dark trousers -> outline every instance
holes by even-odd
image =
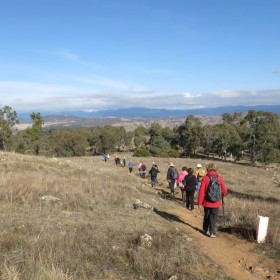
[[[182,200],[183,203],[186,203],[186,193],[185,189],[181,188]]]
[[[186,191],[186,208],[190,209],[188,208],[191,207],[191,210],[194,210],[194,195],[195,191]]]
[[[218,212],[219,208],[212,208],[204,207],[204,214],[203,229],[206,233],[209,229],[210,233],[211,234],[216,234],[216,222],[218,214]]]
[[[158,183],[157,178],[157,176],[151,176],[151,185],[154,186]]]
[[[171,179],[169,183],[169,187],[172,195],[173,194],[174,195],[175,186],[175,182],[176,180]]]

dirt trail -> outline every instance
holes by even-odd
[[[231,234],[218,232],[217,238],[210,238],[204,235],[201,230],[203,217],[203,210],[199,211],[197,208],[193,211],[187,210],[180,201],[176,205],[168,210],[168,213],[175,215],[183,222],[178,222],[178,226],[183,230],[191,237],[201,250],[213,259],[216,263],[222,267],[227,274],[235,279],[240,280],[272,279],[273,280],[280,279],[279,268],[275,262],[264,255],[264,254],[251,252],[257,244],[255,243],[239,239]]]

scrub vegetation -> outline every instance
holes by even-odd
[[[0,279],[143,279],[167,279],[173,275],[177,275],[179,279],[231,279],[214,261],[198,248],[194,240],[189,239],[187,225],[178,222],[180,218],[169,214],[168,209],[174,207],[174,201],[161,198],[150,186],[148,181],[139,177],[136,169],[132,174],[128,174],[128,168],[116,167],[113,161],[103,162],[100,157],[51,158],[0,152],[0,205],[1,209],[0,238]],[[254,239],[257,214],[270,216],[269,232],[266,244],[261,245],[264,250],[271,253],[274,257],[279,256],[280,240],[279,224],[280,206],[280,193],[273,176],[280,173],[278,167],[267,169],[226,162],[217,162],[219,173],[224,177],[230,193],[225,199],[225,218],[220,210],[219,222],[219,231],[223,231],[227,234],[236,234],[251,241]],[[144,161],[149,168],[155,159],[160,169],[159,185],[166,189],[165,175],[170,158],[157,159],[148,156]],[[195,167],[197,160],[186,158],[178,158],[172,160],[178,168],[184,165]],[[136,198],[158,209],[156,211],[133,207]],[[150,246],[141,245],[141,236],[147,234],[154,238]],[[125,154],[127,159],[133,159],[136,165],[140,159],[132,157],[132,154]],[[202,160],[203,167],[208,162]]]
[[[22,131],[15,131],[13,128],[18,121],[16,112],[6,106],[0,110],[0,150],[13,151],[24,154],[42,155],[60,157],[95,155],[106,153],[133,151],[135,156],[141,156],[170,157],[174,158],[182,156],[195,157],[211,157],[216,156],[222,159],[230,158],[238,161],[246,159],[253,165],[258,164],[280,163],[280,124],[279,115],[269,112],[250,110],[246,114],[238,113],[230,114],[226,113],[222,115],[222,122],[211,125],[203,125],[200,119],[191,115],[187,117],[184,123],[174,128],[163,127],[155,121],[147,128],[140,126],[133,131],[126,131],[123,126],[112,126],[108,125],[86,128],[62,128],[44,130],[44,120],[40,113],[30,113],[32,125]]]

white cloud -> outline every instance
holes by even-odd
[[[213,93],[214,96],[221,98],[235,98],[240,96],[240,93],[239,92],[231,91],[223,91],[219,92]]]
[[[191,100],[189,99],[193,99],[197,96],[190,94],[192,93],[187,92],[183,94],[185,99]]]
[[[97,110],[111,108],[134,107],[141,107],[175,109],[190,109],[208,107],[215,107],[237,105],[263,105],[280,104],[280,89],[267,90],[235,91],[224,91],[211,93],[197,94],[193,94],[189,92],[179,93],[163,93],[142,87],[120,82],[110,79],[99,77],[94,77],[93,79],[80,81],[81,86],[75,85],[34,83],[22,82],[4,81],[0,82],[0,96],[1,106],[7,105],[20,112],[29,112],[33,111],[42,112],[50,112],[66,110]],[[102,85],[101,89],[98,85]]]

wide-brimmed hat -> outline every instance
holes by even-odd
[[[197,168],[202,168],[202,166],[199,162],[199,164],[197,164]]]
[[[173,162],[170,162],[169,166],[174,167],[174,166]]]

